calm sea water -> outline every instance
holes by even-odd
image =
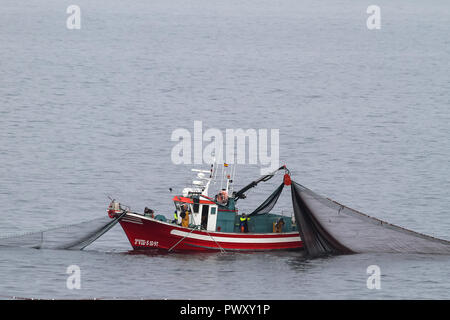
[[[169,217],[172,211],[170,186],[178,193],[191,179],[190,165],[173,165],[170,155],[174,143],[169,138],[177,127],[193,131],[194,120],[202,120],[204,128],[280,129],[280,164],[288,165],[295,181],[351,207],[403,227],[449,240],[450,164],[450,77],[449,73],[450,49],[450,4],[446,1],[377,1],[381,9],[381,30],[367,30],[367,5],[356,1],[247,0],[243,1],[136,1],[131,4],[118,1],[74,1],[81,9],[81,30],[66,29],[67,3],[53,0],[35,2],[2,0],[0,10],[0,235],[34,231],[104,216],[109,194],[138,211],[148,206]],[[450,299],[449,256],[368,254],[305,260],[299,252],[239,254],[134,254],[119,225],[83,252],[0,247],[0,297],[57,298],[305,299]],[[248,211],[262,202],[280,181],[276,180],[252,192],[239,209]],[[242,186],[259,176],[258,165],[238,166],[236,186]],[[81,268],[81,290],[66,289],[67,266],[75,264]],[[369,290],[366,285],[368,265],[378,265],[381,270],[381,290]],[[288,191],[280,200],[277,209],[289,213],[291,206]]]

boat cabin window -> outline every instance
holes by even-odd
[[[178,202],[175,202],[176,212],[177,210],[177,215],[180,215],[181,210],[180,205]]]
[[[193,213],[198,213],[199,211],[200,204],[199,203],[199,199],[197,198],[193,198]]]

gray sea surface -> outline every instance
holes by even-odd
[[[172,197],[192,181],[191,165],[173,164],[171,132],[182,127],[193,133],[194,120],[200,120],[205,129],[280,129],[280,164],[287,164],[294,180],[317,192],[364,213],[424,234],[450,240],[450,2],[444,0],[420,1],[376,1],[381,10],[381,30],[369,30],[366,25],[368,3],[346,0],[230,0],[74,1],[81,9],[81,30],[66,29],[68,3],[55,0],[32,1],[1,0],[0,9],[0,236],[41,230],[105,216],[110,195],[140,212],[146,206],[170,218],[173,211]],[[0,247],[0,299],[21,298],[240,299],[450,299],[450,257],[442,255],[363,254],[307,260],[301,252],[202,254],[141,254],[133,252],[120,226],[115,227],[84,251],[54,250]],[[252,190],[238,209],[245,212],[257,207],[282,181],[279,175],[265,185]],[[259,177],[260,165],[237,166],[236,189]],[[70,265],[81,267],[81,289],[67,289],[67,269]],[[367,268],[376,264],[381,270],[381,289],[367,289]],[[292,209],[289,191],[284,193],[275,208],[289,215]]]

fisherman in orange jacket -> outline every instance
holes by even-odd
[[[248,221],[250,220],[249,216],[248,218],[244,212],[240,218],[240,229],[242,233],[248,233]]]

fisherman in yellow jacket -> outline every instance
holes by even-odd
[[[182,211],[180,215],[182,219],[182,227],[188,227],[189,225],[189,213],[188,206],[185,204],[182,209]]]

